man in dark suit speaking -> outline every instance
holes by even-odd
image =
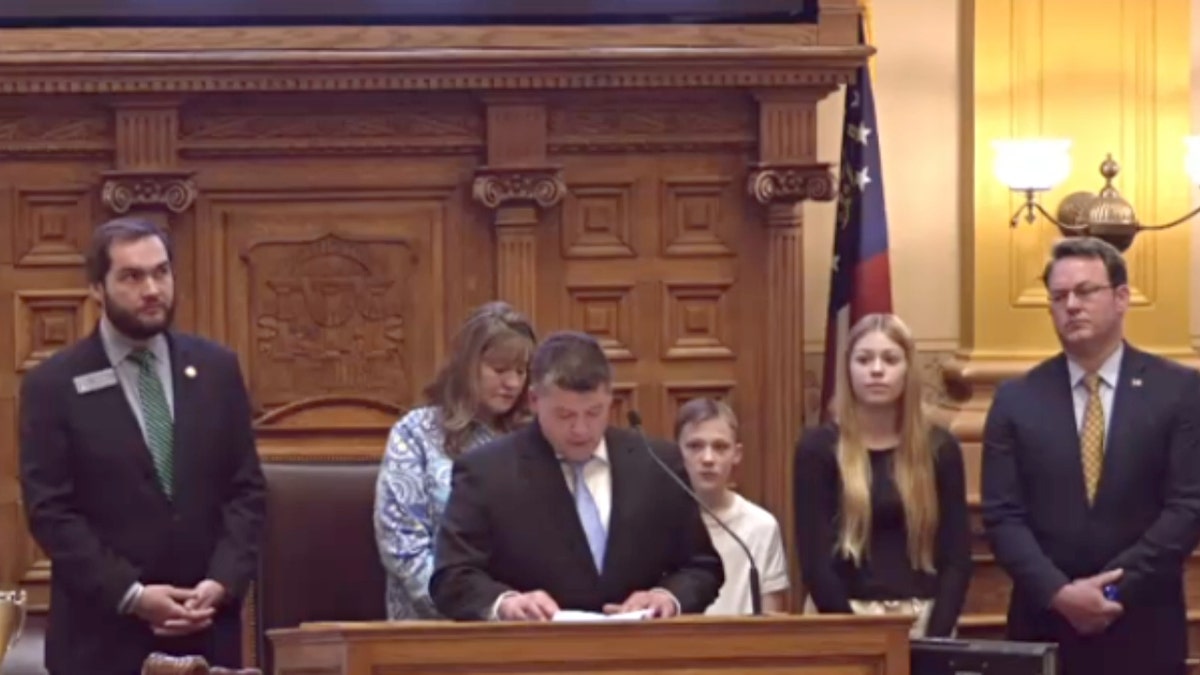
[[[1064,675],[1182,675],[1188,650],[1183,565],[1200,538],[1200,373],[1129,346],[1123,339],[1123,319],[1131,299],[1126,267],[1118,251],[1099,239],[1071,237],[1058,243],[1045,273],[1051,312],[1064,352],[999,387],[984,429],[982,478],[983,518],[996,558],[1014,581],[1007,622],[1010,639],[1057,642]]]
[[[60,351],[25,375],[20,396],[20,474],[31,533],[52,562],[51,600],[45,664],[53,674],[127,675],[138,672],[151,651],[204,656],[214,665],[240,665],[240,600],[255,572],[264,512],[264,484],[251,425],[251,410],[236,357],[232,352],[202,338],[169,331],[174,309],[173,262],[166,235],[152,222],[129,218],[110,221],[95,229],[87,263],[89,281],[104,313],[93,335]]]
[[[647,610],[656,617],[702,612],[714,601],[724,579],[723,568],[694,502],[647,453],[656,452],[686,479],[679,451],[671,443],[655,443],[651,450],[635,432],[609,427],[612,370],[599,344],[589,335],[560,331],[541,344],[532,358],[530,400],[537,417],[533,424],[466,454],[455,463],[452,488],[435,543],[435,569],[429,588],[440,613],[456,620],[551,620],[560,609],[611,613]]]

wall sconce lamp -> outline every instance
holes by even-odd
[[[1182,224],[1200,212],[1198,208],[1175,220],[1159,225],[1148,225],[1139,222],[1131,204],[1121,196],[1112,183],[1120,168],[1110,153],[1099,167],[1106,184],[1095,194],[1084,191],[1074,192],[1063,199],[1057,210],[1057,217],[1050,214],[1036,199],[1037,193],[1047,191],[1062,182],[1070,174],[1071,164],[1069,153],[1071,141],[1063,139],[1015,139],[995,141],[993,145],[996,153],[994,170],[998,179],[1013,191],[1024,193],[1024,202],[1012,216],[1011,226],[1017,226],[1023,212],[1026,223],[1033,223],[1039,213],[1057,226],[1065,236],[1091,235],[1104,240],[1122,251],[1127,250],[1139,232],[1147,230],[1163,230]],[[1193,185],[1200,185],[1200,136],[1186,138],[1187,151],[1185,167]]]

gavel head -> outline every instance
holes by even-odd
[[[142,675],[263,675],[261,670],[256,668],[246,669],[231,669],[223,667],[211,667],[203,657],[195,656],[177,657],[155,652],[151,654],[145,661],[143,666]]]
[[[208,663],[203,657],[195,656],[178,657],[156,652],[148,656],[143,665],[142,675],[208,675],[210,671]]]

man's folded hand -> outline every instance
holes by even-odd
[[[132,610],[134,614],[151,624],[154,634],[162,636],[176,636],[190,634],[211,626],[214,611],[212,607],[194,608],[189,605],[195,597],[195,590],[155,584],[145,586],[133,605]]]

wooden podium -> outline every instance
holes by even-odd
[[[436,622],[318,623],[271,631],[276,675],[363,675],[374,674],[503,675],[601,673],[612,675],[686,674],[729,675],[838,674],[909,675],[909,619],[897,617],[821,616],[775,616],[736,618],[688,617],[663,621],[575,623],[465,623]]]

